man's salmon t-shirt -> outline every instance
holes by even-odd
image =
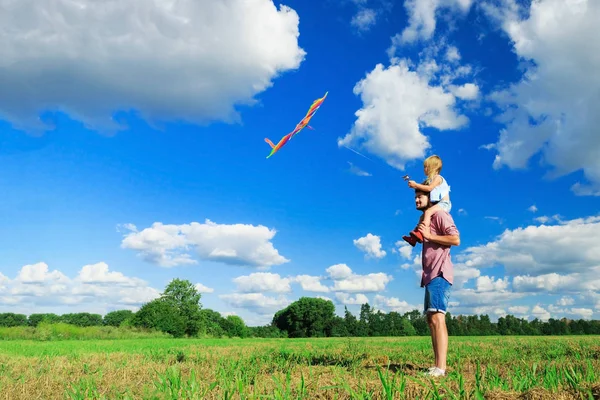
[[[423,270],[422,274],[421,287],[425,286],[433,279],[440,275],[453,285],[453,266],[450,254],[450,246],[432,242],[424,239],[422,249],[422,264]],[[450,214],[442,210],[434,213],[431,218],[430,227],[430,233],[441,236],[448,235],[459,235],[459,232]]]

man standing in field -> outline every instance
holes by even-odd
[[[418,229],[423,234],[422,261],[422,271],[421,287],[425,287],[424,311],[427,315],[427,321],[431,333],[432,343],[435,359],[435,367],[429,368],[428,375],[435,376],[445,376],[448,342],[448,334],[445,319],[449,297],[449,292],[453,282],[453,265],[450,258],[450,247],[460,245],[460,236],[456,226],[450,214],[443,210],[439,210],[432,215],[429,232],[425,230],[424,225],[420,224]],[[420,190],[415,190],[415,198],[416,208],[423,212],[432,206],[428,193]]]

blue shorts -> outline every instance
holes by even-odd
[[[438,276],[431,281],[425,286],[424,307],[424,313],[433,312],[439,312],[446,313],[448,306],[450,291],[452,285],[445,279],[442,276]]]

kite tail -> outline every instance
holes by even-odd
[[[270,139],[266,138],[264,139],[266,143],[267,143],[272,147],[270,148],[275,148],[275,146]]]

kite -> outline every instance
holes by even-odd
[[[267,138],[263,139],[270,145],[272,149],[270,153],[266,158],[270,157],[278,151],[293,137],[306,127],[313,129],[312,127],[308,125],[309,121],[314,115],[325,99],[328,93],[327,91],[324,96],[314,101],[308,111],[304,118],[298,123],[293,131],[282,137],[277,145],[273,144],[271,140]]]

